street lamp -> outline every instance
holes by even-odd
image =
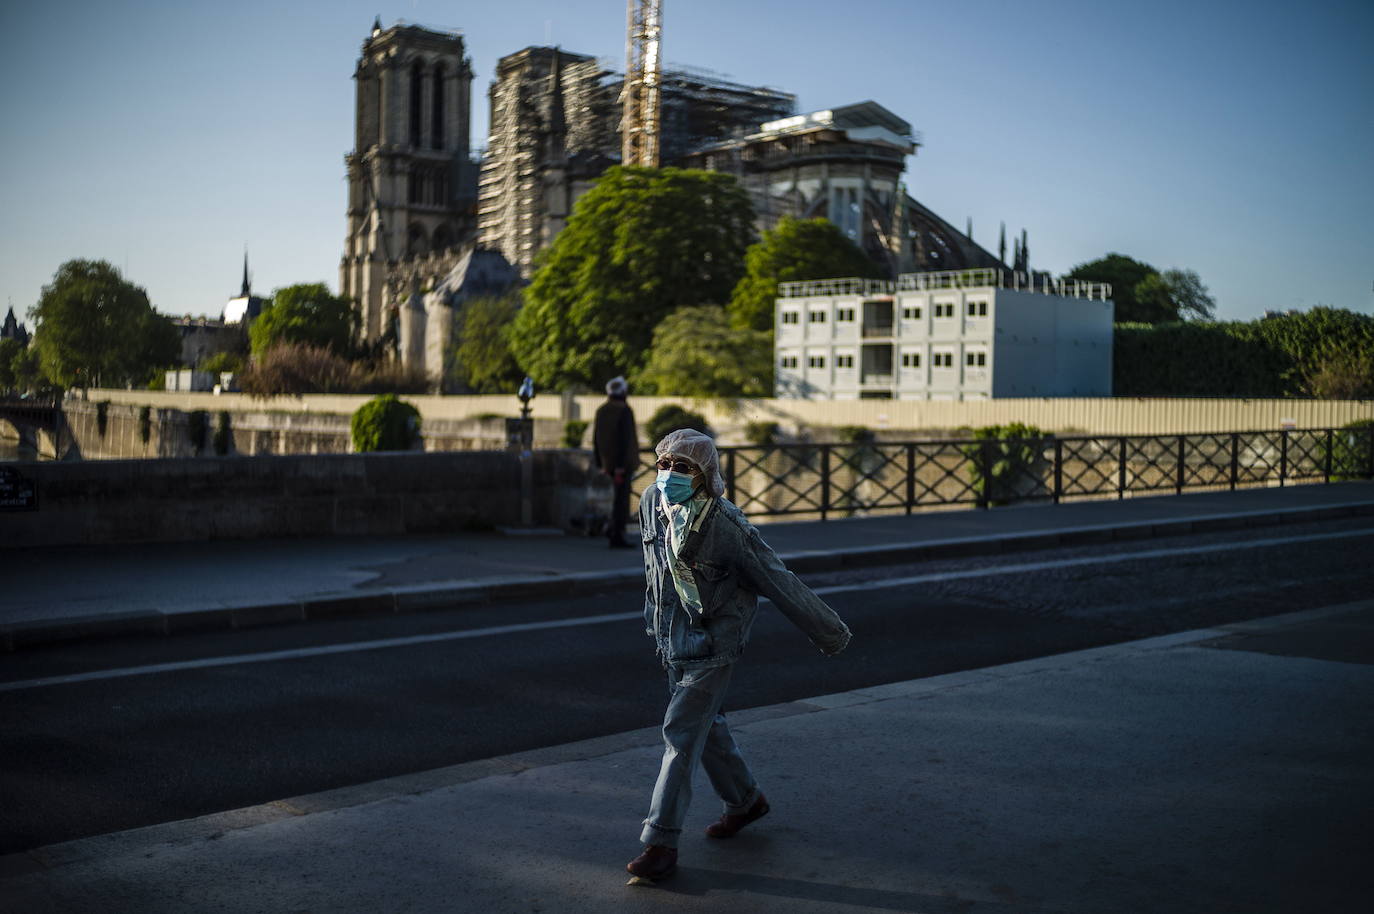
[[[526,376],[523,381],[518,391],[517,395],[522,404],[521,411],[521,420],[527,420],[530,418],[531,409],[528,403],[535,397],[534,385],[531,377]]]

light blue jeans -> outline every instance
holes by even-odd
[[[702,765],[727,814],[744,814],[759,796],[757,784],[730,732],[721,708],[732,675],[733,664],[719,667],[686,670],[673,666],[668,667],[669,700],[662,729],[665,749],[648,816],[644,821],[641,842],[646,845],[677,846],[691,797],[692,776],[698,763]]]

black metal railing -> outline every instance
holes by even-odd
[[[1034,439],[973,439],[720,447],[720,458],[727,498],[752,517],[838,517],[963,505],[984,508],[1005,504],[1117,498],[1135,494],[1331,482],[1344,479],[1374,478],[1374,426],[1350,428],[1130,436],[1045,437]],[[654,479],[653,452],[647,453],[634,485],[636,494]]]

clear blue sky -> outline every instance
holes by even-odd
[[[1028,232],[1033,267],[1058,273],[1114,250],[1165,268],[1198,270],[1226,319],[1251,319],[1266,310],[1331,305],[1370,313],[1374,302],[1374,4],[1367,0],[1316,0],[1310,3],[1154,0],[964,0],[958,4],[908,0],[665,0],[664,58],[795,92],[803,112],[872,98],[910,121],[926,144],[908,161],[907,184],[913,195],[960,228],[972,216],[975,239],[995,251],[999,223]],[[528,45],[551,43],[622,66],[625,18],[624,0],[475,3],[298,0],[294,3],[145,0],[108,3],[47,0],[6,7],[6,52],[0,59],[4,167],[0,171],[0,308],[11,303],[22,319],[60,263],[73,257],[104,258],[122,268],[164,314],[218,314],[239,285],[244,245],[248,246],[256,292],[307,280],[336,285],[345,224],[344,156],[352,143],[353,67],[374,16],[463,31],[474,66],[472,146],[485,146],[488,86],[498,57]]]

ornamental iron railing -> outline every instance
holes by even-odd
[[[791,444],[720,447],[719,454],[727,498],[752,518],[824,519],[961,506],[984,508],[1006,504],[1123,498],[1144,494],[1319,483],[1374,476],[1374,425],[1352,428],[1210,433],[1181,435],[1046,437],[1030,439],[965,439],[897,442],[875,441],[840,444]],[[654,480],[653,453],[649,451],[633,485],[636,494]]]

